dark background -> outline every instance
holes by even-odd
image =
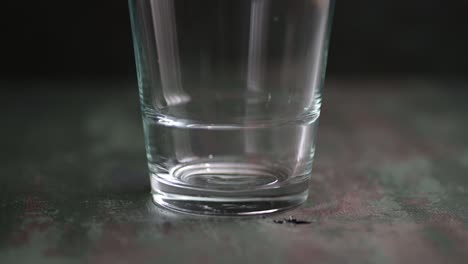
[[[468,1],[441,0],[337,0],[331,43],[328,72],[330,76],[350,76],[360,78],[368,78],[386,76],[397,78],[408,76],[451,77],[463,78],[468,71],[468,40],[467,19]],[[73,1],[35,1],[27,0],[2,3],[1,17],[2,21],[0,79],[24,80],[45,79],[97,79],[113,77],[133,78],[135,72],[127,0]]]

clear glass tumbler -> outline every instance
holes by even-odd
[[[307,199],[314,154],[314,146],[321,103],[321,89],[324,78],[331,15],[334,0],[129,0],[147,152],[153,198],[156,203],[166,208],[193,213],[229,215],[248,215],[273,212],[298,206]]]

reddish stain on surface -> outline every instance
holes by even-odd
[[[369,215],[371,212],[367,205],[367,200],[363,198],[363,197],[356,193],[347,193],[344,197],[337,201],[330,203],[323,203],[318,205],[311,208],[306,208],[301,210],[303,214],[313,216],[317,216],[323,219],[340,216],[343,217],[360,217]]]
[[[230,235],[226,234],[221,234],[223,235],[220,235],[221,242],[222,241],[225,243],[229,243],[231,242],[231,238]]]
[[[156,260],[160,252],[156,244],[143,244],[138,241],[138,237],[139,231],[137,227],[133,225],[112,224],[108,224],[104,226],[102,235],[95,245],[90,255],[88,263],[97,263],[102,264],[113,263],[142,263],[153,258]]]
[[[429,223],[431,226],[438,229],[444,233],[449,237],[450,237],[451,241],[455,242],[456,248],[465,258],[468,258],[468,231],[465,227],[464,221],[457,216],[449,213],[440,212],[438,213],[432,214]]]
[[[377,181],[370,179],[363,174],[359,174],[354,167],[357,161],[351,160],[348,162],[337,162],[343,165],[338,168],[327,167],[331,165],[322,165],[320,173],[322,179],[319,181],[313,180],[310,200],[317,204],[311,207],[298,209],[303,213],[310,216],[317,216],[321,218],[334,217],[338,216],[345,217],[362,217],[370,215],[373,213],[372,209],[369,204],[370,201],[377,201],[383,197],[384,191]]]
[[[25,214],[32,216],[37,214],[41,214],[41,213],[43,210],[42,204],[40,200],[36,197],[32,196],[30,196],[26,199],[25,206]]]
[[[45,232],[53,223],[53,219],[48,216],[45,212],[44,202],[40,201],[38,197],[30,196],[26,199],[24,212],[22,218],[22,224],[19,225],[19,229],[13,232],[10,238],[10,245],[17,247],[24,246],[30,242],[32,236],[38,232]]]
[[[42,189],[43,183],[43,177],[39,174],[35,174],[33,178],[34,186],[36,190],[38,190]]]
[[[427,208],[432,203],[426,198],[403,198],[402,200],[401,198],[401,203],[408,206],[412,206],[420,208]]]
[[[365,216],[369,214],[369,210],[367,204],[367,199],[364,198],[360,192],[349,192],[351,193],[346,193],[344,197],[340,200],[336,209],[335,215],[350,216]]]
[[[424,224],[419,224],[401,223],[397,225],[381,224],[375,225],[376,237],[378,238],[375,246],[388,255],[397,263],[445,263],[444,260],[430,242],[424,235]]]
[[[331,257],[330,253],[325,250],[323,246],[317,245],[311,241],[295,241],[290,244],[287,250],[287,255],[288,263],[300,264],[323,263],[330,263]]]
[[[30,235],[27,233],[23,231],[18,231],[20,232],[15,232],[10,239],[10,245],[17,247],[22,246],[26,244],[30,241]]]
[[[47,221],[34,221],[27,224],[24,229],[27,232],[32,232],[36,231],[43,232],[47,230],[47,228],[51,226],[53,222],[49,220],[45,220]]]

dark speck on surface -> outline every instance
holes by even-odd
[[[288,218],[283,219],[285,220],[273,220],[274,223],[278,224],[289,223],[297,225],[300,224],[311,224],[312,222],[304,220],[299,220],[291,216]]]

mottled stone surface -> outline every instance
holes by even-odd
[[[468,256],[468,93],[463,91],[463,83],[408,81],[341,82],[329,82],[326,90],[310,198],[303,207],[278,215],[249,218],[222,218],[181,215],[155,207],[150,200],[142,133],[136,88],[132,82],[46,83],[0,83],[4,91],[1,98],[0,207],[0,263],[255,263],[466,263]],[[290,217],[307,223],[295,224]]]

